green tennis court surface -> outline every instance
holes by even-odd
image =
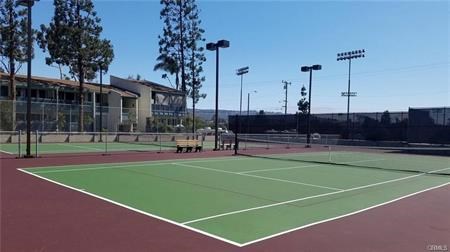
[[[450,184],[450,158],[408,155],[351,152],[341,153],[318,153],[274,155],[267,158],[241,156],[222,158],[175,160],[146,162],[35,168],[22,170],[27,173],[128,208],[239,246],[246,245],[294,230],[352,214],[431,189]],[[330,159],[347,164],[319,164],[301,160],[310,159]],[[370,167],[374,162],[379,167],[384,166],[385,170],[361,167],[366,164]],[[360,167],[349,166],[356,163]],[[410,172],[397,170],[412,170]]]
[[[148,151],[171,150],[176,150],[176,144],[173,140],[172,142],[166,142],[158,143],[160,142],[150,143],[132,143],[110,142],[106,144],[105,142],[85,143],[38,143],[38,154],[47,154],[70,153],[110,152],[121,151]],[[0,152],[17,155],[19,152],[19,146],[16,142],[15,144],[0,144]],[[213,143],[208,142],[204,142],[204,149],[213,148]],[[20,147],[22,155],[26,150],[26,144],[22,143]],[[31,152],[35,154],[36,148],[36,143],[31,143]]]

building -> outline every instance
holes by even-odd
[[[134,93],[138,95],[136,106],[138,107],[137,122],[137,127],[138,131],[165,131],[168,130],[159,127],[172,127],[174,128],[183,124],[183,120],[186,115],[186,95],[182,92],[176,89],[171,88],[146,80],[141,80],[125,79],[113,76],[110,76],[110,83],[113,88],[119,88]]]
[[[31,86],[32,110],[31,109],[32,130],[47,131],[78,131],[79,103],[79,82],[68,80],[64,80],[33,76]],[[102,89],[102,98],[100,98],[100,85],[95,83],[85,83],[84,88],[85,99],[83,104],[84,114],[84,124],[85,131],[100,131],[100,125],[102,122],[102,128],[112,132],[123,130],[133,130],[133,125],[137,124],[136,118],[137,110],[137,100],[139,95],[129,91],[107,85],[103,85]],[[9,75],[4,73],[0,73],[0,104],[1,108],[0,119],[0,130],[26,130],[26,124],[27,77],[23,75],[16,75],[16,91],[17,93],[16,102],[12,103],[8,96],[9,90]],[[100,120],[100,114],[102,114],[102,120]],[[15,117],[11,116],[15,113]]]

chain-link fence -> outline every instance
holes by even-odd
[[[411,108],[408,112],[388,112],[350,113],[348,122],[346,113],[312,114],[310,118],[310,132],[314,133],[338,135],[342,138],[357,140],[382,141],[401,141],[431,143],[450,143],[450,108],[437,108],[415,109]],[[308,126],[307,123],[307,115],[303,114],[279,115],[263,115],[241,116],[229,116],[229,128],[235,132],[249,134],[306,134]]]
[[[179,108],[162,107],[152,113],[150,109],[143,108],[139,109],[132,107],[96,106],[91,103],[81,106],[77,104],[57,103],[42,99],[38,101],[31,102],[31,130],[45,132],[153,132],[189,132],[190,128],[185,126],[187,119],[183,111]],[[27,102],[23,100],[14,101],[6,100],[0,100],[0,131],[26,131],[27,113]],[[80,115],[82,115],[83,123],[83,127],[80,129]]]
[[[431,143],[446,144],[450,143],[450,107],[443,107],[441,108],[410,108],[409,113],[408,140],[410,142],[420,142]]]

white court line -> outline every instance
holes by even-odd
[[[337,188],[324,186],[313,184],[299,182],[280,179],[268,177],[254,175],[248,174],[242,174],[240,173],[223,170],[215,169],[199,166],[180,163],[171,163],[174,165],[187,167],[192,168],[200,169],[218,172],[231,174],[236,175],[251,177],[256,178],[281,182],[289,183],[307,186],[314,187],[331,190],[336,191],[344,190]]]
[[[264,237],[248,242],[244,243],[240,243],[229,240],[216,235],[212,234],[206,232],[184,224],[180,223],[152,214],[137,209],[91,193],[54,181],[25,170],[23,169],[17,169],[20,171],[30,175],[58,185],[67,188],[80,192],[98,199],[100,199],[113,204],[133,211],[141,214],[155,218],[198,233],[233,245],[238,247],[242,247],[258,242],[278,236],[291,232],[309,227],[315,225],[331,221],[359,213],[381,206],[412,196],[431,190],[448,185],[450,185],[450,182],[423,190],[410,194],[397,198],[387,202],[353,212],[343,215],[312,223],[299,227],[288,230]],[[437,172],[450,169],[450,167],[435,171]]]
[[[10,154],[8,155],[13,155],[13,153],[1,150],[0,151],[1,153]]]
[[[68,168],[62,169],[56,169],[41,171],[35,171],[32,173],[41,174],[45,173],[68,172],[94,170],[110,169],[119,168],[137,167],[144,166],[148,166],[163,165],[172,164],[173,161],[177,161],[177,159],[173,159],[171,160],[162,160],[165,162],[159,162],[153,161],[143,162],[135,163],[137,162],[132,162],[128,164],[126,163],[121,163],[125,165],[118,165],[104,166],[89,168],[76,168],[72,169]],[[215,161],[234,161],[246,159],[250,158],[244,158],[228,157],[230,158],[215,159],[205,158],[204,160],[200,159],[178,159],[178,160],[183,162],[176,162],[179,163],[199,163]],[[26,170],[37,170],[42,169],[55,168],[59,167],[61,168],[71,166],[69,165],[65,166],[41,167],[30,168]],[[90,164],[96,166],[99,164]],[[119,162],[115,164],[120,164]]]
[[[328,196],[362,189],[368,188],[384,184],[395,182],[412,178],[422,176],[428,173],[421,173],[420,174],[408,176],[391,180],[380,182],[362,186],[351,188],[333,192],[315,195],[296,199],[275,203],[261,206],[234,211],[229,212],[215,215],[201,218],[192,220],[191,221],[183,222],[183,224],[189,224],[207,220],[235,214],[252,211],[271,207],[288,204],[301,201]],[[439,172],[445,170],[450,169],[450,168],[446,168],[429,172],[432,173]]]
[[[66,144],[58,143],[57,145],[68,147],[73,147],[81,149],[90,150],[104,151],[104,149],[95,148],[91,147],[81,146],[74,144]]]
[[[146,212],[129,206],[112,200],[92,193],[88,192],[83,189],[80,189],[60,183],[52,180],[27,171],[23,169],[17,169],[20,171],[47,181],[58,185],[67,188],[74,190],[81,193],[86,194],[95,198],[100,199],[118,206],[131,210],[135,212],[161,220],[175,225],[201,234],[207,236],[211,237],[230,244],[240,247],[242,246],[242,244],[220,237],[192,227],[171,220],[157,215],[151,214]]]
[[[333,165],[336,163],[332,163],[328,164],[324,163],[322,164],[314,165],[300,166],[296,166],[281,168],[264,169],[256,170],[252,170],[248,171],[240,172],[242,174],[260,172],[271,171],[288,170],[293,169],[304,168],[317,167],[327,165]],[[363,160],[346,162],[338,163],[336,164],[343,164],[341,165],[358,163],[368,162],[383,161],[386,159],[375,159],[371,160]],[[307,163],[309,161],[303,161],[299,160],[299,162],[303,162]]]
[[[443,184],[429,188],[413,193],[379,204],[359,210],[338,216],[319,221],[308,224],[302,226],[287,230],[267,236],[248,242],[244,243],[241,244],[242,247],[269,239],[286,234],[292,232],[306,228],[323,223],[328,222],[339,219],[357,214],[363,212],[382,206],[401,200],[406,198],[411,197],[424,192],[432,190],[449,185],[450,185],[450,182],[448,182]]]

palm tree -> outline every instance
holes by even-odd
[[[161,70],[170,74],[171,75],[175,75],[176,79],[176,89],[180,88],[179,87],[179,66],[178,62],[175,58],[170,56],[166,54],[160,54],[162,55],[158,56],[157,61],[159,61],[154,67],[154,71]]]

